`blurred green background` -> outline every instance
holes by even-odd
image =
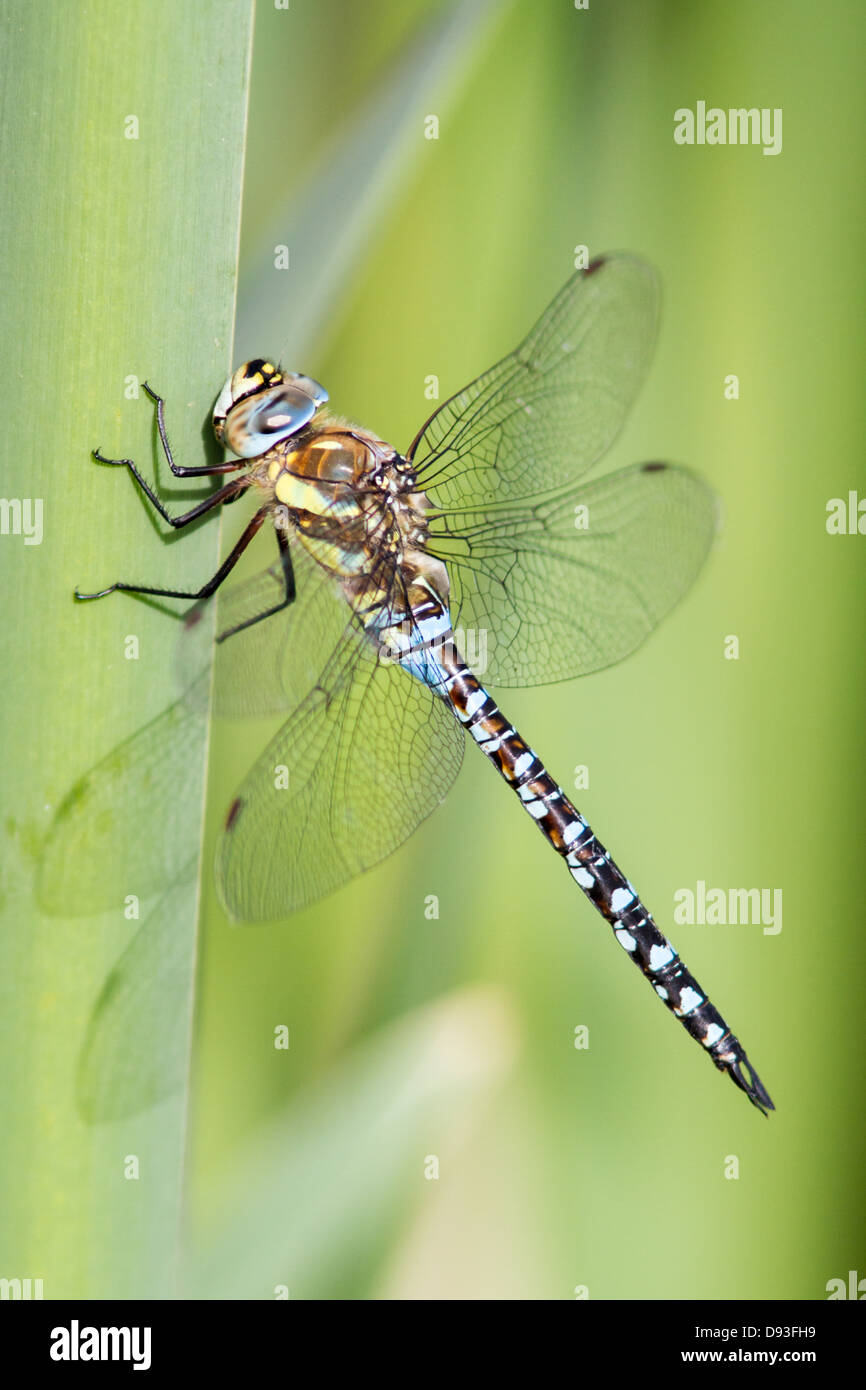
[[[650,379],[603,469],[664,457],[698,469],[723,498],[725,528],[697,587],[645,647],[623,665],[577,683],[502,693],[501,705],[569,790],[576,765],[588,764],[591,785],[575,799],[747,1048],[778,1108],[765,1122],[668,1016],[473,748],[447,802],[388,863],[281,926],[238,929],[222,917],[208,867],[225,809],[269,729],[216,723],[211,733],[191,1093],[186,1132],[183,1292],[269,1298],[279,1282],[295,1297],[476,1298],[625,1298],[824,1298],[827,1280],[866,1267],[863,1233],[860,1020],[864,1009],[862,723],[863,538],[826,534],[826,502],[864,485],[858,405],[863,364],[863,186],[851,151],[863,127],[862,6],[734,2],[721,8],[639,0],[578,10],[564,0],[484,5],[293,0],[287,12],[260,3],[255,24],[244,191],[236,358],[268,353],[326,383],[334,408],[405,447],[428,412],[424,378],[438,374],[443,398],[513,347],[572,269],[574,246],[636,252],[659,267],[665,289],[661,336]],[[673,142],[673,111],[696,104],[783,108],[784,149],[774,158],[755,147],[680,147]],[[783,927],[672,925],[674,892],[696,885],[783,890]],[[134,1244],[123,1273],[97,1263],[48,1269],[63,1292],[137,1293]],[[97,1127],[117,1152],[145,1140],[158,1144],[169,1100],[138,1118]],[[217,373],[190,390],[190,421],[203,420],[221,382]],[[160,616],[151,629],[169,664],[177,628]],[[32,1229],[20,1237],[33,1271],[48,1247]],[[92,438],[63,440],[70,477]],[[318,241],[308,225],[318,199],[331,216]],[[290,270],[273,270],[273,246],[290,245]],[[573,1048],[577,1025],[589,1026],[590,1050]],[[727,374],[739,376],[740,399],[724,399]],[[423,138],[427,115],[439,115],[438,140]],[[278,1025],[291,1030],[288,1051],[273,1048]],[[426,895],[439,895],[439,919],[425,917]],[[244,520],[227,513],[223,546]],[[739,660],[724,659],[729,635],[739,638]],[[60,587],[85,578],[76,559]],[[57,1208],[75,1205],[77,1174]],[[319,313],[308,292],[320,276]],[[70,757],[70,779],[89,764]]]
[[[678,926],[673,940],[746,1043],[779,1107],[766,1124],[678,1032],[473,749],[449,801],[388,864],[281,928],[237,930],[223,924],[208,881],[193,1156],[204,1189],[242,1133],[328,1070],[357,1037],[469,981],[500,987],[517,1035],[517,1064],[435,1186],[423,1181],[419,1151],[406,1210],[327,1291],[342,1295],[560,1297],[584,1283],[595,1297],[820,1297],[829,1274],[863,1264],[862,1214],[853,1183],[860,1159],[861,1057],[842,1022],[862,1009],[862,932],[855,914],[862,872],[861,674],[853,640],[864,590],[858,538],[826,535],[825,503],[863,478],[855,405],[862,366],[861,184],[853,176],[848,134],[863,127],[856,54],[864,23],[858,7],[834,6],[818,26],[808,5],[567,5],[507,5],[431,142],[415,109],[411,168],[322,332],[321,351],[296,363],[326,382],[336,408],[405,444],[425,416],[424,377],[439,372],[444,397],[515,343],[570,270],[573,245],[634,249],[661,268],[666,298],[656,367],[609,465],[662,456],[696,466],[724,498],[726,529],[697,589],[648,645],[625,665],[580,683],[502,694],[503,706],[567,784],[572,767],[587,762],[592,782],[579,803],[664,923],[680,886],[781,887],[785,925],[775,937],[754,926]],[[383,80],[407,37],[439,5],[297,6],[289,41],[284,17],[262,5],[256,34],[242,255],[256,261],[277,193],[297,187]],[[777,158],[751,148],[678,147],[672,140],[673,110],[698,101],[784,108],[784,150]],[[251,755],[230,730],[210,771],[216,821]],[[265,1063],[264,1019],[291,1021],[293,1051]],[[294,363],[291,321],[282,340],[257,345]],[[575,1024],[589,1024],[590,1053],[573,1050]],[[424,920],[425,894],[440,894],[440,920]],[[740,1156],[740,1180],[724,1180],[724,1155]],[[726,373],[740,376],[740,400],[724,400]],[[724,660],[724,638],[739,636],[740,660]]]

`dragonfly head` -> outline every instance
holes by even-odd
[[[217,440],[240,458],[254,458],[264,453],[276,443],[297,433],[305,427],[328,398],[328,393],[318,382],[304,375],[283,371],[271,361],[255,359],[240,366],[228,380],[217,398],[213,412],[213,427]]]

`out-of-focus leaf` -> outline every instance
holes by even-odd
[[[281,1285],[295,1298],[321,1297],[379,1233],[427,1190],[425,1165],[455,1148],[509,1068],[516,1048],[516,1026],[499,991],[474,987],[419,1010],[366,1041],[320,1083],[301,1096],[234,1158],[223,1200],[210,1204],[226,1216],[222,1228],[205,1233],[189,1257],[185,1292],[191,1297],[230,1299],[274,1298]]]
[[[118,579],[194,587],[216,567],[218,527],[167,540],[151,521],[127,471],[96,466],[89,450],[134,457],[177,513],[179,490],[153,447],[153,408],[140,388],[147,376],[164,392],[178,461],[202,462],[202,419],[230,363],[251,25],[251,0],[203,0],[192,7],[156,0],[144,6],[109,0],[91,6],[10,0],[0,8],[0,117],[4,178],[0,218],[4,256],[2,371],[5,425],[3,495],[16,501],[32,533],[2,536],[0,566],[5,618],[0,635],[5,711],[0,730],[4,908],[0,934],[0,1045],[7,1060],[0,1097],[1,1271],[42,1278],[45,1298],[165,1297],[170,1291],[177,1236],[185,1127],[185,1095],[139,1119],[93,1129],[75,1103],[78,1059],[104,975],[130,944],[123,898],[145,892],[125,871],[152,853],[145,838],[156,831],[158,856],[175,871],[146,890],[164,890],[200,849],[206,725],[190,723],[183,768],[152,762],[170,794],[157,827],[139,814],[132,765],[116,764],[110,796],[91,800],[79,777],[171,701],[174,626],[156,607],[118,595],[86,605],[74,602],[73,589],[96,590]],[[166,962],[148,959],[151,939],[113,1005],[131,1004],[129,1043],[155,1057],[113,1081],[115,1115],[120,1086],[143,1087],[154,1099],[153,1071],[187,1070],[197,917],[194,892],[174,899],[171,990],[164,991]],[[29,881],[34,845],[76,781],[79,788],[60,816],[71,836],[64,849],[55,839],[42,870],[41,915]],[[104,1098],[104,1074],[92,1050],[85,1071],[93,1113]],[[90,1039],[113,1013],[103,992]],[[112,914],[78,924],[72,914],[109,907]]]
[[[426,20],[359,112],[352,112],[339,138],[318,162],[313,172],[274,218],[271,235],[264,238],[265,251],[241,274],[237,331],[238,361],[259,354],[265,344],[283,345],[289,333],[295,362],[314,356],[314,345],[320,344],[351,275],[410,170],[412,155],[424,146],[424,121],[434,97],[439,116],[461,91],[508,0],[462,0]],[[289,272],[274,271],[274,247],[288,246]]]

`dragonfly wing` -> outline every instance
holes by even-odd
[[[145,899],[165,890],[166,884],[176,881],[195,852],[200,829],[201,799],[204,782],[204,715],[206,684],[201,678],[194,689],[120,744],[75,783],[58,807],[44,842],[38,870],[36,890],[41,908],[53,916],[85,916],[118,907],[130,893]]]
[[[616,255],[599,259],[570,278],[520,347],[443,404],[422,428],[409,450],[422,486],[436,507],[451,508],[514,500],[573,481],[607,450],[620,429],[646,373],[656,337],[659,305],[659,284],[654,269],[632,256]]]
[[[237,920],[274,921],[325,896],[394,851],[445,797],[460,767],[465,736],[447,707],[419,682],[396,665],[382,665],[360,629],[348,630],[318,682],[301,702],[249,773],[230,812],[217,852],[217,883],[226,911]]]
[[[634,651],[691,586],[711,546],[717,523],[717,498],[701,479],[685,469],[663,464],[646,464],[625,469],[525,505],[495,507],[442,515],[432,528],[431,547],[447,562],[452,579],[452,617],[466,653],[495,685],[514,686],[542,684],[577,676],[614,664]]]
[[[328,657],[341,639],[349,620],[349,611],[334,578],[319,566],[290,531],[287,535],[296,595],[290,604],[276,612],[270,612],[285,599],[285,577],[279,561],[251,579],[220,589],[214,597],[195,606],[187,616],[177,650],[176,666],[180,688],[186,688],[202,672],[212,670],[212,681],[195,687],[217,717],[252,718],[287,712],[295,708],[315,683]],[[270,615],[236,632],[235,628],[266,612]],[[215,643],[213,637],[229,632],[233,635]]]
[[[88,915],[118,906],[131,893],[145,899],[163,892],[197,850],[204,780],[205,721],[211,708],[222,714],[253,717],[293,709],[314,684],[328,656],[340,642],[349,620],[348,609],[323,570],[296,543],[291,546],[297,598],[289,607],[214,646],[213,635],[275,605],[286,590],[279,564],[190,611],[176,658],[183,695],[150,723],[119,744],[73,785],[55,814],[43,845],[36,892],[43,909],[54,915]]]
[[[195,971],[193,939],[178,928],[178,922],[192,919],[197,891],[197,858],[183,868],[179,880],[163,893],[105,980],[90,1017],[78,1061],[77,1100],[82,1117],[91,1125],[136,1114],[182,1088],[188,1066],[189,1000]]]

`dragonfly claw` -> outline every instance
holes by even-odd
[[[74,592],[75,600],[84,601],[101,598],[115,591],[117,586],[114,584],[100,591],[92,593],[81,593],[76,585]]]
[[[101,446],[93,450],[91,456],[97,463],[112,466],[130,466],[132,461],[128,459],[115,459],[106,457],[101,453]]]

